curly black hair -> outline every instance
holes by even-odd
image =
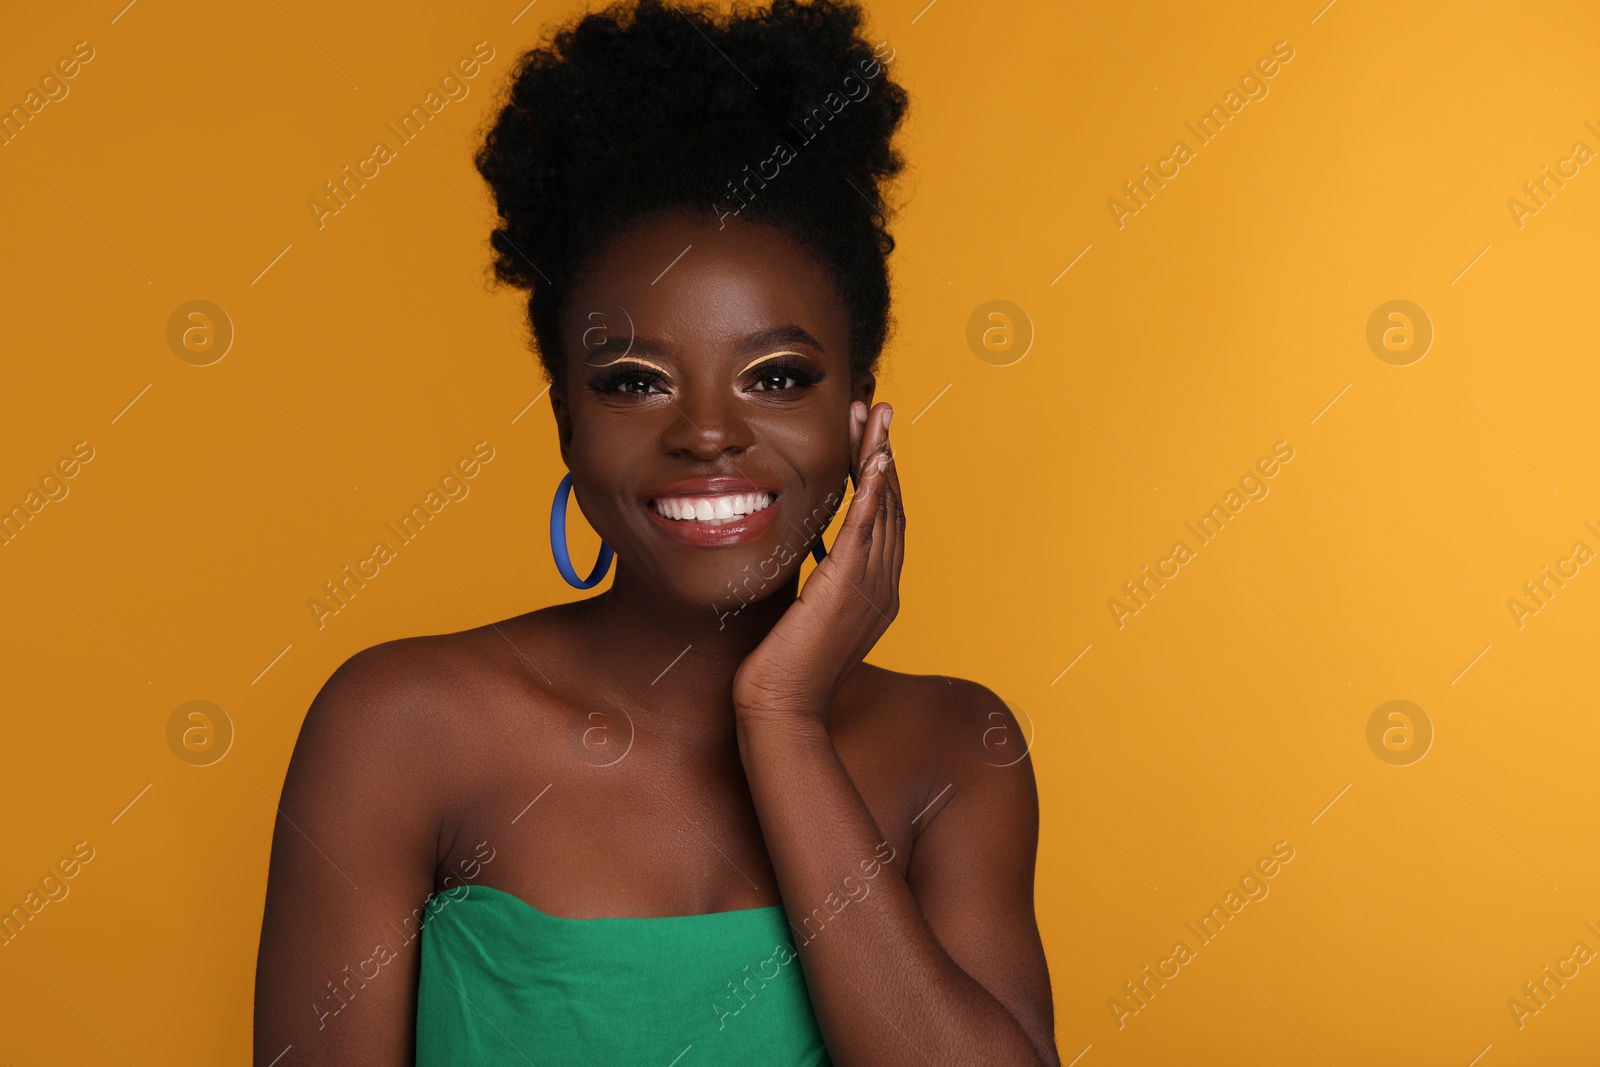
[[[885,190],[905,165],[891,142],[908,106],[908,95],[887,74],[887,44],[875,49],[860,33],[864,15],[851,0],[774,0],[767,10],[737,7],[727,15],[660,0],[624,0],[600,12],[582,15],[518,58],[500,109],[473,160],[495,196],[500,221],[491,236],[496,278],[528,292],[529,320],[538,354],[552,383],[564,378],[558,326],[565,301],[588,259],[609,236],[650,215],[687,208],[723,225],[733,216],[779,228],[829,266],[850,318],[852,376],[874,372],[890,328],[888,256],[893,249]]]

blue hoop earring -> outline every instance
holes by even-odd
[[[561,481],[556,491],[551,511],[550,534],[552,552],[557,568],[568,584],[580,589],[592,588],[603,579],[608,571],[615,553],[613,548],[602,541],[600,551],[594,567],[587,579],[581,579],[573,567],[566,541],[565,525],[568,499],[572,485],[572,475],[569,471]]]
[[[827,558],[828,553],[824,547],[822,538],[820,532],[817,539],[813,544],[811,553],[816,562],[820,563]]]

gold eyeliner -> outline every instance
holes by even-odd
[[[802,354],[797,352],[785,350],[786,351],[773,352],[758,358],[745,366],[739,373],[742,375],[750,369],[758,364],[777,357],[785,355],[801,356]]]
[[[639,357],[623,356],[607,363],[601,364],[586,363],[590,366],[603,369],[622,363],[636,363],[650,368],[664,375],[669,375],[668,369],[651,361]]]

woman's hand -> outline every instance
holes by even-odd
[[[898,479],[887,438],[892,408],[881,403],[870,410],[858,400],[851,405],[851,437],[855,458],[850,471],[856,490],[841,530],[827,556],[815,569],[798,597],[764,639],[743,661],[733,681],[733,700],[740,723],[771,719],[804,725],[824,725],[833,696],[890,625],[898,610],[905,522]]]

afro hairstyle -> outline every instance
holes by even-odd
[[[587,261],[608,238],[651,216],[688,209],[723,227],[732,216],[767,225],[798,241],[830,271],[849,316],[852,378],[874,372],[890,329],[888,256],[894,248],[884,191],[905,165],[892,140],[908,108],[908,94],[889,77],[887,45],[874,48],[862,34],[863,14],[851,0],[775,0],[766,8],[737,7],[724,16],[701,7],[655,0],[624,0],[598,12],[582,14],[517,59],[499,110],[475,155],[475,165],[493,192],[500,219],[491,236],[496,279],[528,292],[528,314],[535,347],[551,383],[562,383],[564,368],[558,327],[566,300]]]

